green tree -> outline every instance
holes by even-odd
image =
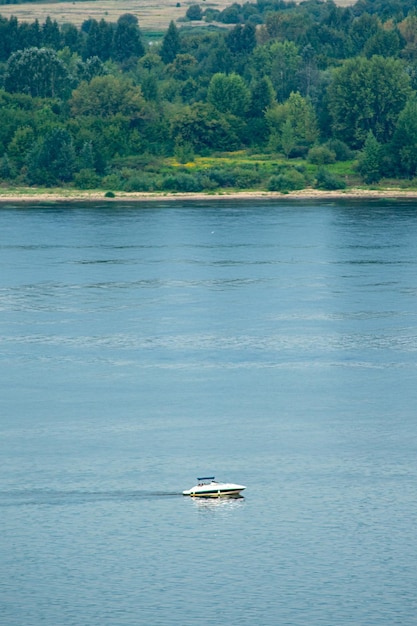
[[[33,149],[28,156],[28,167],[27,176],[30,184],[40,184],[50,186],[71,180],[75,169],[75,153],[71,135],[65,129],[57,127],[51,130]]]
[[[7,61],[10,55],[19,48],[19,28],[17,18],[13,16],[8,20],[0,16],[0,61]]]
[[[119,113],[111,116],[104,117],[89,115],[80,115],[73,118],[68,126],[71,132],[76,139],[78,148],[82,151],[84,142],[91,141],[94,151],[94,165],[96,170],[101,173],[104,171],[107,162],[117,156],[126,156],[131,154],[131,141],[136,132],[132,130],[132,120],[126,116]]]
[[[166,65],[173,62],[176,56],[180,51],[181,46],[180,37],[178,29],[173,21],[171,21],[167,31],[163,39],[160,51],[160,55],[162,60]]]
[[[202,20],[203,16],[203,12],[199,4],[191,4],[187,10],[186,15],[187,18],[192,21],[198,21]]]
[[[59,114],[60,112],[57,101],[40,101],[33,114],[33,118],[31,122],[38,136],[44,136],[55,128],[62,122]]]
[[[32,47],[42,47],[42,36],[40,26],[38,20],[36,20],[32,23],[23,22],[19,24],[18,32],[19,44],[19,49],[22,49]]]
[[[396,57],[400,49],[400,36],[397,30],[385,30],[381,29],[367,41],[364,47],[364,54],[369,58],[375,55],[380,55],[386,57]]]
[[[46,48],[30,48],[18,51],[12,54],[7,64],[4,80],[4,86],[7,91],[13,93],[19,92],[28,94],[33,97],[65,97],[69,95],[72,83],[69,73],[64,63],[58,58],[57,54],[54,50]]]
[[[228,34],[226,38],[226,45],[233,54],[251,54],[256,46],[256,27],[252,24],[245,24],[244,26],[239,24],[234,27]]]
[[[158,81],[154,74],[149,73],[145,74],[141,80],[141,89],[145,100],[150,101],[159,102],[159,94]]]
[[[264,117],[266,111],[274,102],[275,98],[275,94],[271,80],[265,76],[257,80],[254,81],[250,88],[250,101],[248,114],[252,117]]]
[[[80,55],[76,53],[71,51],[69,47],[65,47],[57,52],[57,57],[63,62],[69,73],[75,79],[78,75],[83,65]]]
[[[106,70],[104,65],[102,61],[96,56],[92,57],[89,57],[81,67],[79,70],[79,75],[80,73],[82,79],[88,81],[97,76],[101,76],[106,74]]]
[[[138,64],[138,68],[139,72],[143,72],[143,71],[155,73],[158,78],[163,76],[165,68],[163,64],[159,55],[153,52],[147,52],[143,57],[139,59]]]
[[[296,146],[297,140],[294,127],[290,119],[286,118],[281,130],[281,134],[280,141],[282,149],[287,159]]]
[[[269,46],[270,51],[271,61],[270,77],[276,93],[278,101],[283,102],[289,97],[291,93],[299,89],[300,73],[302,65],[302,58],[296,45],[290,41],[275,42]]]
[[[208,104],[196,103],[190,106],[184,107],[182,111],[172,118],[171,123],[171,137],[174,143],[178,145],[186,145],[191,146],[196,153],[201,153],[207,150],[230,150],[239,147],[240,143],[236,135],[225,117],[218,111]]]
[[[323,23],[312,25],[305,37],[300,43],[304,45],[307,41],[312,47],[317,56],[318,64],[324,67],[334,64],[334,59],[341,60],[351,55],[349,49],[350,41],[344,31],[330,27]]]
[[[311,44],[307,44],[302,50],[301,58],[302,57],[301,66],[298,71],[300,80],[300,90],[303,95],[310,96],[318,86],[320,78],[320,73],[317,64],[317,58],[314,50]]]
[[[232,5],[227,7],[219,14],[218,19],[221,22],[227,24],[239,24],[241,15],[240,13],[241,7],[238,3],[233,3]]]
[[[412,177],[417,175],[417,98],[414,94],[409,100],[401,113],[400,113],[390,149],[393,158],[397,165],[398,171],[401,175]]]
[[[54,21],[48,16],[45,21],[42,27],[42,32],[41,34],[43,47],[51,48],[57,51],[61,46],[61,35],[58,24],[55,19]]]
[[[375,56],[370,59],[359,57],[347,60],[341,67],[335,70],[327,92],[328,100],[328,107],[332,122],[333,131],[336,137],[344,141],[351,147],[356,149],[362,147],[370,129],[379,143],[386,143],[391,139],[398,117],[406,102],[411,92],[410,79],[401,61],[394,59]]]
[[[207,51],[207,55],[200,65],[203,71],[207,75],[212,75],[216,73],[227,73],[233,65],[233,60],[231,52],[225,43],[224,37],[219,37],[214,46],[211,46]]]
[[[67,23],[62,25],[61,31],[62,45],[63,47],[67,47],[72,51],[70,52],[81,54],[82,50],[83,42],[82,34],[79,30],[74,24]],[[33,43],[32,46],[39,46],[39,44]]]
[[[35,142],[35,134],[33,128],[30,126],[22,126],[17,128],[8,147],[8,152],[9,156],[13,161],[19,170],[25,163],[27,155],[30,150],[33,146]]]
[[[404,41],[405,41],[405,46],[402,51],[402,56],[407,59],[411,61],[417,59],[417,14],[412,14],[410,13],[407,18],[398,24],[398,28]]]
[[[114,35],[113,46],[113,54],[116,61],[124,62],[133,57],[138,58],[144,55],[145,51],[137,18],[131,14],[126,14],[119,17]]]
[[[95,157],[94,153],[93,144],[91,140],[84,142],[79,153],[77,161],[78,169],[81,170],[95,170]]]
[[[358,170],[366,183],[370,184],[378,182],[381,177],[381,167],[382,147],[376,139],[371,130],[369,132],[362,151],[359,158]]]
[[[305,151],[317,141],[319,134],[316,114],[310,100],[301,96],[299,92],[293,92],[285,103],[276,105],[269,108],[266,113],[266,118],[269,124],[271,136],[270,140],[271,148],[276,149],[282,149],[288,157],[289,153],[296,147],[302,148]]]
[[[7,154],[5,153],[0,159],[0,179],[9,180],[13,179],[16,175],[16,171]]]
[[[265,29],[269,38],[281,41],[292,41],[297,42],[303,39],[308,27],[309,27],[310,21],[307,16],[301,12],[293,11],[272,11],[267,13],[265,24]]]
[[[373,37],[374,37],[381,28],[381,24],[376,15],[371,15],[368,13],[364,13],[354,20],[351,25],[348,33],[349,37],[351,50],[353,55],[359,54],[363,49],[366,43]]]
[[[197,65],[196,58],[190,54],[186,53],[187,54],[178,54],[170,65],[168,69],[170,73],[176,80],[185,81],[192,75]]]
[[[121,114],[133,119],[141,117],[143,112],[145,102],[140,87],[134,85],[127,79],[119,78],[109,75],[94,77],[89,83],[83,81],[78,88],[73,91],[70,103],[73,116],[82,115],[89,115],[94,116],[109,117],[117,114]]]
[[[210,80],[207,96],[208,102],[213,105],[216,109],[222,113],[230,113],[237,116],[243,116],[248,108],[250,99],[250,92],[241,76],[233,73],[229,75],[221,73],[217,73]]]
[[[0,89],[0,109],[1,113],[0,134],[0,153],[8,152],[10,144],[14,139],[16,132],[20,129],[31,128],[42,133],[45,128],[45,118],[43,114],[45,106],[45,101],[31,98],[30,96],[18,93],[12,94]],[[50,110],[51,114],[50,119],[53,119],[56,126],[59,108],[57,101],[48,101],[54,105],[55,113]]]
[[[269,78],[265,76],[253,82],[250,87],[250,101],[247,116],[247,138],[249,144],[260,146],[264,145],[268,140],[269,131],[268,130],[268,124],[266,118],[266,112],[275,101],[275,93],[271,82]]]
[[[100,60],[105,61],[111,58],[113,51],[113,45],[114,25],[111,24],[102,19],[98,23],[95,19],[91,19],[83,24],[82,29],[87,32],[83,55],[84,59],[97,56]]]

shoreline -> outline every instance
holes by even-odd
[[[264,191],[227,191],[216,193],[192,192],[188,193],[178,192],[115,192],[114,197],[105,197],[105,191],[61,191],[55,190],[38,192],[27,189],[0,191],[0,204],[12,202],[27,203],[39,203],[88,202],[142,202],[165,201],[183,201],[187,200],[196,201],[249,200],[296,200],[305,199],[309,200],[374,199],[402,199],[417,200],[417,190],[401,190],[397,188],[392,188],[381,190],[376,190],[353,188],[345,190],[325,191],[313,189],[308,189],[285,193]]]

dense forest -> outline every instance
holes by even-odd
[[[87,19],[80,28],[70,24],[59,25],[48,17],[43,24],[0,18],[0,185],[69,186],[117,191],[213,191],[225,188],[268,189],[284,192],[309,186],[328,189],[341,188],[352,182],[370,184],[393,178],[417,184],[417,13],[414,0],[359,0],[353,7],[341,8],[332,1],[307,0],[298,4],[276,0],[259,0],[255,3],[235,4],[220,12],[197,4],[190,6],[183,20],[171,24],[158,40],[147,40],[135,15],[123,14],[116,23]],[[203,20],[208,23],[204,28],[189,28],[190,23]]]

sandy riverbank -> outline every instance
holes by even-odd
[[[393,188],[380,190],[354,189],[331,191],[324,191],[309,189],[283,194],[278,192],[258,191],[227,192],[217,193],[185,193],[139,192],[131,193],[117,192],[114,198],[105,197],[105,193],[101,191],[77,191],[55,190],[38,192],[31,189],[21,189],[14,191],[8,190],[0,191],[0,204],[9,203],[46,203],[79,202],[104,202],[108,203],[124,201],[131,202],[172,201],[182,201],[186,200],[195,201],[250,200],[260,200],[269,199],[273,200],[306,199],[318,200],[323,199],[402,199],[417,200],[417,190],[402,190]]]

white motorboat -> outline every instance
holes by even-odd
[[[217,482],[214,477],[202,477],[197,479],[199,483],[190,489],[183,491],[184,496],[213,498],[226,497],[242,497],[239,493],[247,487],[241,485],[230,483]]]

